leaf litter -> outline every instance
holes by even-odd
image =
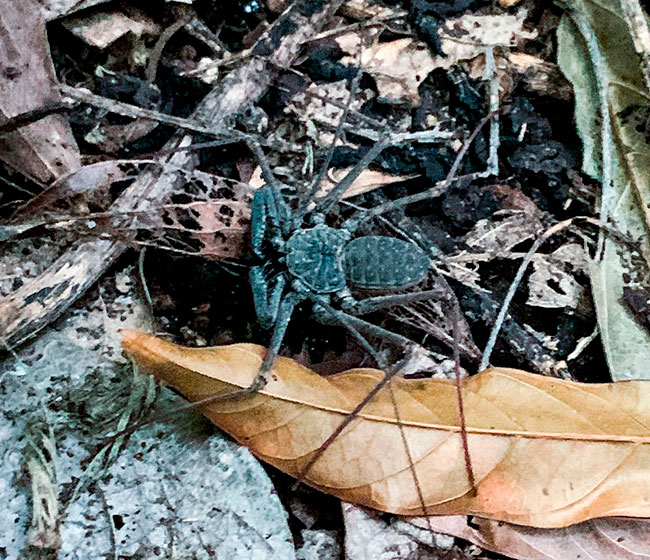
[[[633,36],[624,18],[623,2],[592,2],[588,0],[577,2],[573,9],[565,14],[558,31],[559,45],[558,59],[563,70],[573,84],[576,96],[575,112],[577,128],[583,142],[583,168],[585,172],[602,180],[601,220],[614,223],[616,230],[638,242],[637,251],[624,247],[602,232],[599,242],[599,254],[590,264],[590,274],[601,335],[612,377],[616,380],[646,378],[650,338],[645,328],[638,324],[625,306],[622,296],[625,287],[644,287],[648,283],[646,263],[648,223],[647,214],[647,139],[631,114],[637,111],[644,111],[648,104],[648,85],[644,80],[643,60],[639,59],[639,64],[629,64],[629,58],[636,56]],[[594,114],[605,115],[599,122],[593,118]]]
[[[139,37],[144,34],[151,35],[158,35],[160,31],[154,22],[143,13],[136,10],[130,10],[128,14],[121,11],[96,11],[94,14],[67,18],[62,24],[75,35],[90,45],[103,49],[122,37],[129,34]]]
[[[43,229],[54,235],[63,251],[67,240],[90,234],[124,241],[130,246],[151,246],[163,248],[163,252],[148,252],[140,276],[153,290],[153,304],[166,328],[189,341],[209,344],[218,336],[235,341],[263,339],[248,319],[246,285],[242,271],[228,264],[213,268],[169,257],[170,252],[218,257],[243,255],[247,245],[241,234],[247,229],[248,197],[231,199],[238,180],[247,178],[232,172],[233,166],[241,170],[248,164],[237,149],[223,148],[223,158],[217,157],[200,171],[187,173],[176,195],[182,196],[133,213],[114,213],[112,227],[109,218],[111,197],[123,188],[122,180],[110,181],[110,186],[70,198],[64,212],[55,213],[37,227],[12,233],[9,259],[20,266],[20,246],[41,244]],[[473,52],[456,56],[449,50],[444,73],[429,63],[436,59],[435,44],[424,34],[414,40],[404,20],[405,14],[394,11],[375,12],[368,9],[382,33],[373,35],[374,47],[382,55],[364,65],[373,85],[363,87],[363,102],[352,109],[351,116],[358,123],[370,114],[379,123],[382,118],[407,127],[422,127],[437,121],[453,133],[447,148],[419,152],[411,148],[400,151],[391,149],[369,170],[364,202],[381,202],[421,188],[424,180],[443,181],[445,167],[466,136],[463,132],[485,114],[481,89],[486,72],[484,58],[485,44],[495,45],[494,36],[502,37],[495,43],[507,53],[495,53],[500,99],[505,103],[512,97],[514,107],[521,107],[522,91],[510,74],[514,71],[524,73],[526,91],[531,91],[531,68],[552,77],[548,54],[538,49],[545,39],[534,40],[534,26],[529,24],[523,11],[493,17],[483,14],[472,14],[439,20],[443,45],[460,44],[458,30],[463,34],[474,27],[487,35],[477,42],[474,37],[466,42],[478,45]],[[461,353],[466,367],[477,356],[475,339],[481,342],[490,319],[489,309],[496,309],[514,272],[510,264],[520,259],[537,232],[565,214],[561,206],[570,196],[575,182],[567,179],[573,163],[549,139],[553,127],[545,128],[538,119],[538,108],[531,107],[525,118],[517,123],[505,114],[502,118],[503,177],[510,174],[513,191],[526,193],[528,206],[496,209],[499,205],[490,199],[491,194],[464,186],[465,191],[451,189],[441,194],[439,202],[444,211],[427,216],[422,207],[391,217],[407,234],[427,240],[435,257],[435,268],[453,281],[454,301],[461,302],[465,315],[462,326]],[[565,256],[562,247],[580,247],[586,239],[569,236],[557,240],[546,253],[538,253],[532,261],[534,270],[528,281],[529,290],[513,301],[511,321],[502,327],[507,334],[497,351],[497,362],[527,367],[537,363],[534,352],[510,333],[523,331],[544,333],[553,338],[564,332],[564,338],[555,351],[556,360],[572,354],[581,340],[593,331],[593,317],[587,307],[576,313],[575,298],[555,298],[556,307],[544,306],[544,315],[534,316],[521,312],[537,289],[562,287],[565,292],[583,284],[583,273],[578,265],[561,269],[553,263]],[[274,169],[284,168],[291,185],[306,184],[309,174],[309,150],[300,144],[305,133],[314,147],[322,150],[328,143],[340,111],[319,101],[300,126],[294,127],[290,122],[296,116],[286,116],[286,128],[279,127],[268,136],[269,148],[283,147],[273,162]],[[450,326],[444,311],[434,305],[431,309],[408,307],[378,318],[386,326],[401,323],[410,337],[424,339],[437,359],[441,371],[453,371],[453,362],[448,359]],[[325,327],[310,330],[307,326],[302,336],[290,335],[287,346],[293,353],[305,348],[305,363],[318,362],[325,346],[330,356],[347,356],[348,363],[340,360],[338,370],[354,367],[359,353],[333,329]],[[348,127],[333,156],[333,167],[342,169],[354,163],[352,152],[367,141],[363,134],[377,124],[366,121],[365,127]],[[483,547],[516,557],[534,557],[530,550],[510,544],[505,540],[481,541],[469,531],[448,529],[450,533],[473,540]],[[574,370],[579,379],[598,380],[598,353],[588,352],[577,360]],[[486,161],[486,137],[479,136],[461,173],[473,171]],[[107,69],[112,73],[127,74],[136,68],[127,61],[132,53],[113,50]],[[118,155],[122,149],[132,151],[131,143],[150,142],[145,135],[138,141],[125,135],[112,145],[97,143],[95,149]],[[536,83],[538,95],[562,99],[561,88],[551,78]],[[315,85],[330,69],[311,67],[308,72],[311,91],[304,99],[322,99]],[[423,6],[415,20],[419,33],[438,16]],[[315,544],[339,539],[336,534],[317,533],[302,533],[305,540]],[[11,293],[20,277],[20,268],[15,268],[3,277],[6,293]],[[194,56],[183,42],[192,43],[181,34],[169,52],[187,53],[189,61]],[[423,557],[424,549],[411,539],[399,552],[405,557],[413,553]],[[538,155],[525,153],[528,139],[536,139],[540,146],[549,145],[553,150],[533,148]],[[333,96],[340,106],[347,94],[347,86],[337,96],[335,86],[324,94]],[[604,540],[595,544],[594,556],[608,557]],[[530,57],[526,64],[508,66],[513,54]],[[185,285],[184,292],[173,287],[180,266]],[[233,33],[225,33],[222,45],[234,52]],[[490,525],[495,535],[506,534],[510,525]],[[146,531],[129,533],[130,544],[145,538]],[[552,280],[533,281],[540,271],[551,271]],[[588,213],[594,209],[575,201],[572,210]],[[231,300],[217,303],[216,294],[225,289]],[[193,191],[195,184],[209,184],[208,193]],[[355,523],[346,524],[347,539],[354,537]],[[483,247],[469,244],[466,240],[492,240]],[[46,216],[40,208],[30,217],[37,222]],[[357,52],[350,48],[346,62],[353,65]],[[94,222],[93,232],[73,224]],[[422,75],[402,72],[415,64]],[[541,538],[552,538],[552,530],[534,533]],[[408,180],[389,185],[391,176],[399,176]],[[273,107],[264,105],[272,121],[275,114]],[[154,140],[153,149],[145,147],[144,155],[158,150]],[[543,301],[553,300],[552,294],[546,290]],[[134,49],[147,48],[143,42],[129,47]],[[359,15],[348,15],[353,27]],[[121,281],[119,291],[123,294],[128,285]],[[499,236],[504,227],[510,228],[507,236]],[[545,325],[546,320],[557,327],[557,332]],[[556,549],[563,547],[556,532]],[[82,499],[99,497],[91,491]],[[76,541],[63,539],[64,548]],[[59,202],[66,203],[65,187]],[[262,119],[261,132],[270,125]],[[34,262],[36,272],[42,268],[42,263]],[[125,162],[115,163],[115,169],[126,166]],[[287,151],[285,139],[295,147]],[[560,533],[567,539],[571,528]],[[198,14],[209,22],[209,13]],[[75,71],[88,72],[81,64]],[[233,284],[226,283],[224,277],[232,277]],[[119,468],[129,468],[127,463],[119,463]],[[470,202],[458,206],[463,197]],[[161,23],[157,16],[150,14],[156,23]],[[374,189],[377,183],[382,183],[383,189]],[[486,181],[481,186],[495,188]],[[118,507],[116,502],[110,502],[110,508]],[[220,175],[229,176],[224,184]],[[399,109],[412,106],[414,111]]]
[[[265,461],[314,486],[349,501],[400,515],[468,514],[535,527],[564,527],[587,519],[616,516],[647,517],[650,507],[644,493],[650,438],[645,402],[650,396],[649,383],[577,384],[509,369],[490,369],[463,380],[462,387],[468,443],[477,484],[473,490],[463,464],[455,384],[448,380],[392,380],[392,391],[399,406],[400,422],[413,457],[415,475],[410,472],[406,454],[399,452],[401,436],[386,387],[378,392],[343,433],[312,464],[311,459],[342,420],[384,376],[380,371],[368,369],[349,370],[324,379],[288,359],[277,359],[269,384],[248,401],[209,403],[201,406],[202,413]],[[122,331],[123,346],[140,368],[175,388],[193,402],[245,387],[258,371],[264,349],[249,345],[187,349],[135,331]],[[414,475],[419,479],[422,505],[412,481]],[[386,456],[386,449],[396,452]]]
[[[0,115],[4,122],[35,110],[60,106],[62,98],[57,88],[58,83],[48,46],[44,20],[34,0],[27,0],[23,3],[7,5],[0,15],[0,51],[3,55],[3,73],[4,79],[0,80]],[[80,166],[80,154],[66,115],[54,113],[45,116],[36,123],[32,123],[0,136],[0,159],[18,172],[39,184],[46,184]]]

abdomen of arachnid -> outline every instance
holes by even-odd
[[[415,244],[395,238],[384,236],[364,236],[352,240],[347,244],[345,249],[344,266],[348,283],[352,287],[371,290],[394,290],[408,287],[417,284],[427,277],[429,265],[429,260],[425,252]]]

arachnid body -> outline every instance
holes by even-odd
[[[293,212],[280,192],[280,188],[264,159],[260,147],[254,144],[250,146],[261,161],[266,185],[257,190],[253,199],[251,243],[253,252],[263,262],[250,270],[250,278],[256,312],[260,326],[273,331],[270,345],[258,377],[249,389],[258,389],[266,383],[265,375],[270,371],[283,339],[294,309],[300,302],[311,301],[316,318],[345,326],[377,360],[377,356],[363,334],[384,338],[403,345],[409,342],[405,338],[357,317],[383,308],[430,298],[434,292],[392,293],[418,284],[428,276],[429,258],[423,249],[411,242],[391,237],[378,235],[354,236],[358,226],[358,219],[348,219],[337,228],[326,224],[327,211],[367,164],[370,156],[366,155],[330,193],[314,202],[316,187],[312,187],[297,209]],[[383,293],[357,300],[351,293],[356,290],[373,291]],[[377,155],[382,147],[379,142],[369,153]]]
[[[257,192],[253,204],[253,249],[257,256],[265,260],[265,264],[253,267],[250,274],[257,314],[261,324],[268,328],[276,322],[282,299],[282,290],[289,285],[297,295],[325,298],[338,297],[346,307],[364,306],[365,300],[360,301],[352,300],[348,288],[357,289],[389,291],[403,289],[419,283],[426,277],[429,266],[429,259],[424,251],[412,243],[391,237],[374,235],[352,239],[353,229],[348,222],[340,228],[333,228],[322,223],[289,231],[289,237],[285,240],[282,235],[281,216],[287,214],[278,210],[273,197],[272,187],[267,186]],[[278,258],[286,264],[286,270],[277,272],[270,279],[265,271]],[[279,197],[280,205],[285,203]]]

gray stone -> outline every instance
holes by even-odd
[[[222,436],[198,412],[173,410],[185,402],[165,388],[147,417],[163,418],[139,429],[127,440],[125,448],[105,446],[106,437],[138,418],[140,404],[154,387],[147,376],[135,376],[128,361],[120,354],[119,328],[140,328],[148,331],[145,308],[127,294],[111,299],[116,290],[107,290],[44,331],[35,341],[0,363],[0,501],[5,507],[0,520],[0,559],[37,558],[39,551],[27,543],[31,519],[31,481],[24,465],[26,430],[35,424],[47,426],[56,445],[56,488],[59,498],[59,559],[64,560],[96,558],[165,558],[294,559],[295,554],[285,512],[264,469],[248,451]],[[114,454],[109,462],[88,475],[87,464],[101,448]],[[86,475],[91,483],[68,504],[77,481]]]

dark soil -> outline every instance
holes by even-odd
[[[497,184],[524,195],[539,211],[546,226],[576,215],[593,215],[596,197],[594,185],[580,173],[581,146],[574,127],[572,101],[529,90],[518,74],[511,92],[503,101],[500,116],[499,177],[454,183],[441,197],[421,202],[385,216],[448,256],[468,249],[464,237],[481,220],[493,220],[509,201],[492,188]],[[146,279],[161,328],[188,345],[239,342],[269,343],[270,333],[258,326],[248,276],[249,267],[257,261],[252,254],[237,260],[209,260],[200,255],[180,255],[164,250],[148,249],[146,256]],[[85,85],[101,95],[183,117],[189,115],[210,88],[198,79],[181,77],[176,70],[183,55],[196,61],[211,54],[201,42],[183,31],[176,33],[165,47],[154,85],[147,82],[141,69],[132,71],[127,59],[134,46],[127,38],[103,52],[75,39],[60,23],[52,22],[48,30],[57,72],[64,83]],[[444,126],[457,139],[465,139],[487,113],[485,82],[470,78],[465,67],[455,66],[450,70],[434,69],[419,86],[419,107],[384,103],[376,97],[362,105],[358,113],[389,124],[409,120],[413,131],[422,130],[430,117],[444,118]],[[264,137],[279,136],[299,144],[308,138],[304,122],[283,109],[311,83],[324,84],[355,77],[358,68],[342,62],[343,54],[332,38],[311,43],[294,69],[277,69],[274,85],[257,104],[231,124],[242,130],[260,128]],[[412,144],[386,149],[371,167],[392,175],[418,175],[414,179],[361,196],[352,202],[364,207],[424,190],[446,177],[457,153],[450,144]],[[527,303],[526,276],[510,308],[510,321],[522,330],[531,329],[559,341],[555,349],[545,349],[553,360],[562,362],[582,338],[592,333],[596,320],[590,302],[588,278],[578,272],[575,277],[588,294],[576,308],[532,309]],[[326,370],[333,363],[350,366],[373,363],[339,327],[315,322],[307,305],[294,314],[281,352]],[[484,346],[498,310],[521,261],[503,255],[476,264],[481,292],[456,280],[449,280],[478,349]],[[234,54],[249,46],[259,28],[278,17],[261,6],[262,2],[232,0],[224,11],[222,1],[200,0],[193,5],[200,19],[215,32],[226,49]],[[406,20],[387,27],[380,42],[415,35],[436,55],[440,52],[437,30],[447,19],[467,13],[494,12],[493,2],[474,0],[434,2],[384,2],[409,12]],[[317,515],[314,528],[341,528],[339,501],[308,489],[292,490],[290,478],[269,468],[284,503],[300,500]],[[241,170],[255,167],[254,157],[243,143],[199,150],[200,169],[233,180],[246,180]],[[524,43],[520,50],[554,61],[553,23],[558,16],[549,5],[531,2],[529,27],[541,30],[537,39]],[[595,382],[609,378],[601,347],[596,340],[568,367],[576,380]],[[288,185],[286,193],[293,205],[300,185],[288,180],[299,175],[304,156],[272,148],[266,149],[271,165]],[[111,157],[138,157],[158,152],[175,130],[162,126],[133,142],[126,142]],[[394,316],[378,313],[370,319],[410,337],[435,352],[451,356],[451,349],[421,328],[396,321]],[[491,361],[497,365],[536,370],[535,345],[515,353],[505,337],[500,337]],[[371,140],[348,131],[346,145],[335,148],[330,165],[333,169],[353,165],[372,145]],[[100,147],[83,140],[97,121],[98,113],[78,110],[71,115],[77,138],[88,160],[106,158]],[[458,176],[485,171],[489,141],[487,127],[478,136],[458,172]],[[175,20],[169,4],[143,2],[141,8],[164,27]],[[575,230],[569,229],[550,239],[541,252],[548,253],[569,242],[584,243]],[[364,72],[359,88],[377,91],[376,78]],[[315,170],[327,159],[327,148],[315,144]],[[333,224],[354,211],[341,206],[329,219]],[[476,373],[476,361],[464,356],[462,365],[471,373]],[[374,222],[368,232],[386,234],[386,225]],[[530,239],[510,249],[520,254],[530,249]],[[93,74],[98,63],[111,70],[104,78]],[[109,124],[127,124],[124,117],[107,116]],[[294,515],[291,521],[298,539],[302,522]],[[339,17],[335,25],[353,25],[354,20]],[[526,123],[526,135],[521,139],[521,126]]]

